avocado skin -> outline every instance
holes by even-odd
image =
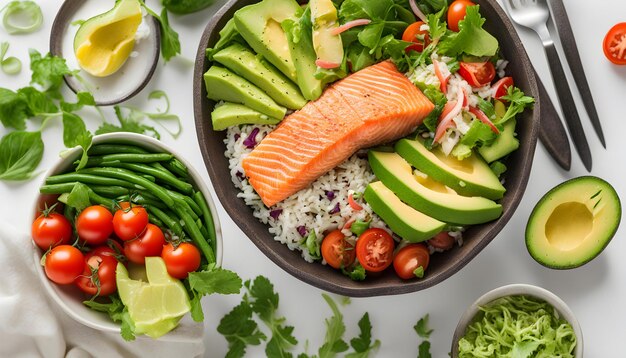
[[[473,209],[466,209],[455,207],[454,204],[441,202],[434,202],[424,197],[418,192],[412,190],[408,183],[404,182],[388,169],[383,161],[378,158],[375,151],[369,151],[368,156],[369,162],[374,174],[404,202],[418,211],[441,221],[463,225],[468,225],[484,223],[494,220],[500,217],[502,213],[502,206],[488,199],[474,197],[481,200],[484,206]],[[457,198],[469,199],[466,197],[456,195]]]
[[[519,140],[515,137],[516,119],[509,119],[504,125],[504,127],[500,134],[490,146],[484,146],[479,148],[478,151],[485,161],[490,163],[499,159],[511,153],[519,148]]]
[[[459,194],[465,196],[481,196],[489,199],[496,200],[502,198],[506,190],[495,175],[482,159],[473,154],[474,158],[468,158],[464,160],[480,161],[475,164],[483,166],[479,175],[492,175],[493,186],[486,186],[487,183],[473,182],[459,178],[444,167],[440,167],[438,164],[431,161],[425,156],[421,154],[419,150],[413,147],[418,145],[423,146],[419,140],[413,141],[406,139],[401,139],[395,145],[395,151],[399,154],[414,167],[436,180],[455,190]],[[459,184],[460,180],[464,182],[464,186]],[[413,145],[412,142],[418,142]],[[429,150],[424,147],[423,150]]]
[[[307,102],[300,92],[297,86],[267,61],[258,56],[246,47],[240,44],[236,43],[212,55],[213,60],[223,65],[233,72],[246,79],[264,91],[279,104],[288,108],[296,110],[302,108]]]
[[[279,123],[282,119],[272,118],[259,112],[243,105],[229,102],[227,102],[222,105],[215,108],[211,115],[212,118],[213,130],[218,131],[226,130],[228,127],[246,124],[273,125]]]
[[[217,66],[212,66],[204,75],[204,77],[208,98],[217,101],[223,100],[223,101],[239,103],[245,105],[270,117],[282,119],[286,113],[286,108],[280,106],[271,98],[261,90],[245,79],[224,68]]]
[[[535,206],[529,217],[525,232],[525,242],[528,252],[535,261],[548,268],[559,270],[564,270],[576,268],[584,265],[596,258],[608,245],[619,228],[622,214],[621,202],[618,194],[612,185],[599,177],[591,176],[581,176],[566,181],[554,187],[543,196]],[[601,243],[596,246],[580,260],[569,264],[559,264],[546,260],[535,247],[535,241],[537,237],[535,230],[539,229],[545,232],[545,225],[542,229],[536,227],[539,215],[545,205],[553,201],[555,196],[561,191],[571,186],[584,186],[589,183],[594,183],[601,186],[603,190],[607,190],[607,195],[614,203],[616,210],[608,214],[613,216],[614,225],[612,225],[610,230],[604,233],[603,238],[595,239]]]

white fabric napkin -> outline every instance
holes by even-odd
[[[62,311],[55,302],[49,300],[43,286],[39,280],[33,260],[34,248],[29,234],[20,233],[7,223],[3,221],[0,225],[0,261],[3,271],[0,277],[0,357],[28,358],[33,357],[58,358],[117,357],[174,357],[181,358],[202,356],[204,352],[202,337],[203,326],[199,324],[191,324],[183,328],[184,334],[169,334],[166,340],[156,340],[141,336],[132,342],[125,342],[118,334],[106,333],[87,327],[75,321]]]

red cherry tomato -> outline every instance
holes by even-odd
[[[76,279],[76,285],[84,292],[91,295],[107,296],[117,291],[116,282],[116,270],[118,261],[114,257],[109,255],[115,251],[108,247],[104,246],[96,249],[88,253],[85,257],[82,275]]]
[[[176,248],[170,243],[163,247],[161,256],[165,263],[169,275],[175,278],[182,279],[186,278],[189,272],[194,272],[200,267],[201,259],[199,250],[193,245],[189,243],[182,243]]]
[[[356,255],[353,245],[345,239],[345,237],[341,230],[335,230],[324,237],[321,246],[321,250],[322,256],[328,265],[336,269],[348,267],[354,262]]]
[[[113,224],[114,232],[121,240],[126,241],[134,239],[140,236],[144,231],[149,221],[147,211],[142,206],[136,205],[132,205],[128,202],[122,202],[119,209],[114,213]]]
[[[491,83],[491,82],[495,77],[495,67],[491,62],[487,61],[487,62],[472,63],[462,62],[459,63],[459,74],[473,87],[482,87]]]
[[[421,266],[425,272],[429,263],[430,254],[428,248],[423,244],[409,244],[401,249],[396,255],[393,261],[395,271],[398,276],[403,279],[410,279],[416,277],[415,270]]]
[[[503,77],[495,83],[492,87],[495,99],[499,99],[507,94],[507,89],[515,84],[512,77]]]
[[[440,232],[432,238],[427,241],[429,245],[430,245],[436,249],[444,250],[448,250],[452,248],[454,246],[455,240],[454,238],[450,236],[447,232]]]
[[[31,235],[36,245],[43,250],[47,250],[58,245],[68,244],[70,242],[72,235],[72,228],[70,223],[63,215],[53,212],[49,213],[45,212],[33,222],[31,229]]]
[[[83,273],[84,265],[84,255],[76,248],[69,245],[60,245],[53,248],[46,254],[44,268],[46,275],[50,280],[58,284],[72,284],[76,278]]]
[[[603,42],[603,47],[604,53],[608,60],[615,64],[620,65],[626,65],[626,22],[616,24],[610,29],[606,35]]]
[[[88,244],[93,245],[100,245],[105,243],[113,231],[113,216],[110,211],[102,206],[94,205],[83,210],[79,215],[76,221],[76,228],[79,238]]]
[[[124,242],[124,255],[132,262],[139,264],[145,264],[145,257],[154,256],[160,256],[163,250],[163,247],[166,243],[165,237],[161,229],[157,226],[149,223],[141,236],[132,240]]]
[[[448,28],[453,31],[458,32],[459,30],[459,22],[465,18],[466,14],[466,7],[476,5],[472,1],[466,0],[455,0],[450,6],[448,10],[447,19]]]
[[[413,42],[414,44],[407,47],[405,51],[408,52],[412,50],[419,52],[422,52],[425,46],[426,46],[430,43],[429,34],[427,30],[421,30],[421,26],[425,24],[423,21],[417,21],[406,28],[401,39],[406,42]]]
[[[357,241],[356,248],[356,254],[359,261],[366,271],[371,272],[380,272],[390,266],[393,260],[394,242],[393,237],[384,230],[377,228],[371,228],[362,233]]]

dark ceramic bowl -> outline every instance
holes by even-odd
[[[213,185],[220,201],[233,220],[259,249],[276,264],[297,278],[319,288],[342,295],[358,297],[402,294],[421,290],[441,282],[458,271],[477,255],[502,229],[511,217],[523,196],[528,181],[536,143],[539,124],[539,101],[538,90],[533,70],[520,40],[509,19],[495,0],[476,0],[481,6],[481,14],[487,19],[485,28],[499,40],[502,53],[510,62],[507,68],[507,74],[514,77],[516,86],[537,99],[534,110],[528,110],[518,120],[517,131],[521,147],[509,157],[505,186],[508,191],[502,200],[503,214],[498,220],[485,224],[470,227],[464,234],[464,244],[445,253],[433,255],[425,278],[420,280],[404,281],[397,277],[393,270],[387,270],[379,276],[372,275],[362,282],[354,281],[328,266],[308,263],[302,259],[299,252],[290,251],[287,246],[274,240],[267,227],[252,216],[252,209],[237,197],[238,190],[231,181],[224,145],[225,133],[212,130],[210,115],[215,103],[207,98],[202,75],[211,66],[205,55],[205,49],[215,44],[219,37],[219,31],[240,7],[255,3],[259,0],[230,0],[209,22],[201,39],[197,55],[194,76],[194,108],[198,139],[204,160]]]

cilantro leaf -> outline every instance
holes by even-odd
[[[244,300],[221,319],[217,329],[218,332],[223,335],[229,344],[229,350],[226,357],[244,357],[247,345],[260,345],[262,341],[266,340],[266,336],[258,329],[258,325],[252,318],[252,309],[249,303],[244,296]]]
[[[31,132],[17,131],[5,135],[0,141],[0,176],[0,180],[22,180],[29,179],[34,171],[40,163],[43,156],[44,146],[40,132]]]
[[[335,357],[337,353],[345,352],[349,347],[347,343],[342,339],[346,329],[343,319],[343,316],[332,298],[325,294],[321,294],[331,308],[333,315],[325,320],[325,322],[327,329],[325,337],[325,343],[320,347],[318,352],[319,358],[330,358]]]
[[[525,95],[519,88],[513,86],[509,86],[507,90],[507,94],[501,98],[510,103],[503,117],[499,120],[498,120],[497,124],[503,124],[510,119],[515,117],[519,113],[523,112],[527,108],[531,108],[535,101],[534,98]]]
[[[345,358],[364,358],[368,357],[370,353],[376,350],[380,345],[380,340],[375,340],[372,344],[371,330],[372,328],[369,317],[367,311],[359,321],[358,324],[360,331],[359,336],[354,338],[350,340],[350,344],[355,352],[347,354]]]
[[[455,32],[449,31],[445,37],[439,42],[439,53],[445,55],[452,57],[456,57],[463,53],[473,56],[480,57],[490,57],[495,55],[498,50],[498,40],[482,28],[485,21],[481,16],[479,12],[479,5],[466,7],[466,15],[464,19],[459,22],[459,32]]]
[[[161,54],[164,60],[167,62],[172,58],[181,53],[181,47],[178,33],[170,26],[169,22],[167,9],[163,8],[160,16],[146,5],[144,1],[140,0],[142,7],[146,10],[148,14],[152,16],[159,21],[161,33]]]
[[[192,289],[202,295],[208,295],[216,293],[221,294],[238,294],[242,286],[242,280],[236,273],[222,268],[212,268],[214,269],[203,271],[190,273],[188,278],[190,286]]]
[[[429,338],[433,330],[428,328],[428,324],[429,316],[427,313],[425,316],[418,320],[418,321],[414,327],[413,327],[418,336],[422,338]]]
[[[77,166],[76,170],[82,169],[87,163],[88,156],[87,153],[92,143],[92,135],[86,128],[85,124],[82,119],[75,114],[67,112],[63,112],[63,140],[66,147],[71,148],[78,146],[82,146],[83,153],[78,166]]]
[[[460,143],[464,145],[468,146],[472,148],[477,145],[486,146],[490,145],[497,137],[497,136],[488,125],[478,120],[473,120],[471,124],[469,129],[461,139]]]
[[[419,345],[418,352],[418,358],[432,358],[432,356],[430,352],[430,349],[431,345],[429,341],[424,341]]]
[[[49,53],[42,57],[40,53],[34,49],[30,49],[30,66],[32,71],[31,84],[36,84],[40,86],[43,92],[47,92],[51,97],[59,99],[62,98],[60,91],[60,87],[63,81],[64,75],[72,75],[73,73],[67,66],[65,59],[55,56],[53,56]]]
[[[128,311],[117,294],[107,296],[107,298],[110,302],[106,303],[98,302],[93,300],[83,301],[83,304],[91,309],[108,314],[114,322],[121,322],[121,335],[125,340],[130,341],[136,339],[134,334],[135,328],[134,323],[130,317]]]
[[[344,268],[342,268],[342,273],[347,276],[356,281],[363,281],[366,277],[366,272],[362,265],[358,263],[350,270],[348,270]]]
[[[5,88],[0,88],[0,122],[6,127],[10,127],[18,130],[22,130],[26,129],[26,123],[25,121],[28,117],[28,105],[17,93]]]
[[[116,117],[120,123],[120,127],[110,123],[104,123],[96,130],[95,134],[101,134],[117,132],[130,132],[144,134],[152,133],[153,137],[160,139],[160,135],[154,127],[148,126],[140,123],[139,120],[143,117],[143,113],[130,110],[129,114],[125,117],[120,106],[114,106]]]

